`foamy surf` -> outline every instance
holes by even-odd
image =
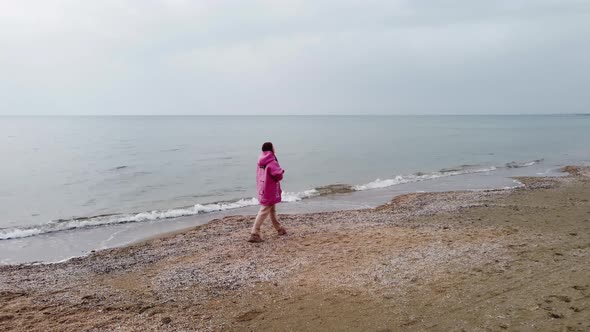
[[[17,227],[0,229],[0,240],[21,238],[69,230],[119,224],[150,221],[190,216],[206,213],[216,212],[240,208],[257,205],[259,201],[255,198],[243,199],[233,202],[206,204],[205,205],[199,204],[189,207],[166,210],[158,210],[129,214],[119,214],[115,215],[68,219],[69,220],[54,220],[45,224],[26,227]]]
[[[520,168],[532,166],[540,163],[544,160],[542,159],[537,159],[539,160],[535,160],[527,162],[517,162],[513,161],[506,164],[505,163],[505,167],[510,168]]]
[[[242,208],[259,204],[258,199],[254,198],[248,199],[241,199],[234,202],[229,202],[206,204],[199,204],[189,207],[166,210],[158,210],[129,214],[120,214],[112,215],[80,218],[76,218],[65,220],[54,220],[45,224],[26,227],[17,227],[0,229],[0,240],[16,239],[63,231],[94,227],[120,224],[136,222],[142,222],[168,219],[191,216],[207,213],[217,212]],[[282,198],[283,202],[296,202],[319,195],[318,190],[312,189],[297,193],[283,192]]]
[[[320,192],[316,189],[312,189],[297,193],[283,192],[282,195],[282,202],[295,202],[300,201],[303,199],[311,198],[320,195]]]
[[[428,180],[431,180],[444,177],[454,176],[467,174],[489,172],[498,169],[494,166],[486,167],[477,167],[470,165],[464,165],[459,168],[445,169],[435,172],[425,174],[423,173],[418,173],[404,176],[400,175],[390,179],[377,179],[374,181],[364,184],[353,186],[354,191],[360,191],[385,188],[397,185]]]

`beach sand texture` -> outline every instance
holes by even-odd
[[[0,330],[33,331],[91,331],[110,330],[133,331],[159,330],[166,331],[401,331],[501,331],[505,330],[590,331],[590,169],[569,167],[570,176],[555,178],[521,178],[526,187],[509,190],[410,194],[395,198],[390,204],[368,210],[280,216],[290,235],[277,237],[268,220],[263,227],[264,244],[246,243],[253,217],[227,217],[202,226],[153,239],[127,247],[107,250],[59,264],[0,266]]]

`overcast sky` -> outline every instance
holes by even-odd
[[[548,113],[590,112],[590,1],[564,0],[430,0],[384,1],[362,0],[311,1],[139,0],[0,0],[0,114],[377,114]]]

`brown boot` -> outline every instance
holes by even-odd
[[[259,236],[261,235],[255,234],[251,234],[250,238],[249,238],[248,242],[257,243],[264,242],[264,240]]]
[[[287,232],[285,228],[284,227],[280,227],[279,231],[278,229],[277,231],[279,236],[287,235]]]

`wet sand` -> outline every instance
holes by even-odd
[[[389,331],[408,330],[453,331],[502,330],[590,331],[590,170],[586,168],[568,168],[572,176],[557,178],[521,178],[525,188],[509,190],[410,194],[395,198],[391,203],[375,209],[281,216],[290,234],[284,237],[275,235],[268,220],[264,227],[264,244],[246,243],[253,217],[227,217],[196,228],[167,235],[127,247],[107,250],[60,264],[0,266],[0,330],[35,331],[79,331],[83,330],[242,331]]]

